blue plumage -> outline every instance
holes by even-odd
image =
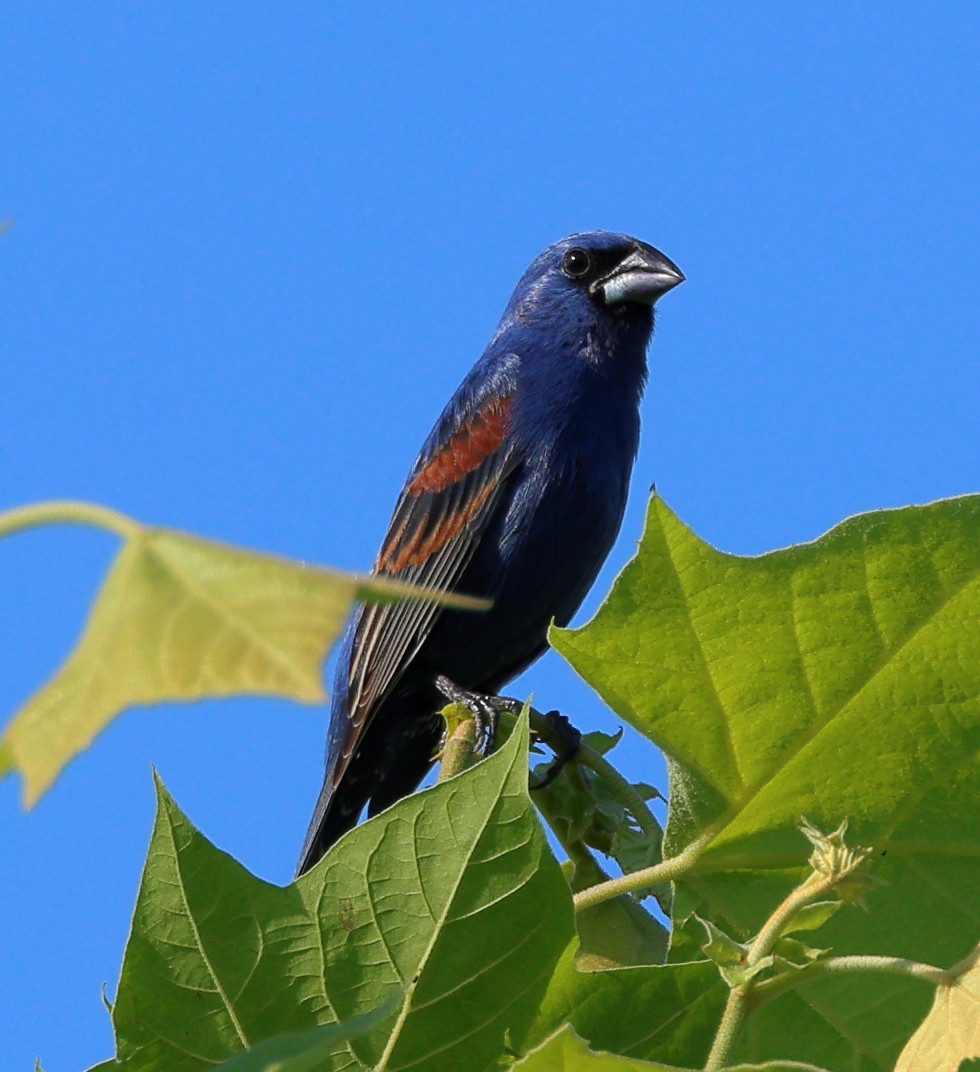
[[[588,591],[619,530],[639,435],[639,412],[655,299],[684,279],[674,264],[654,248],[622,234],[590,232],[569,236],[541,253],[520,279],[486,351],[453,396],[425,442],[407,480],[374,567],[376,572],[493,599],[492,609],[466,614],[412,601],[359,608],[345,638],[336,669],[324,782],[297,869],[301,873],[313,865],[334,841],[355,824],[365,804],[372,815],[415,789],[427,770],[440,735],[439,698],[433,680],[440,673],[472,692],[493,693],[543,653],[549,621],[566,624]]]

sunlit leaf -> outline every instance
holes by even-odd
[[[895,1067],[895,1072],[956,1072],[964,1059],[980,1057],[980,949],[972,956],[972,966],[955,978],[951,985],[938,987],[931,1009],[902,1052]]]
[[[849,816],[855,843],[874,846],[874,886],[865,896],[868,912],[847,906],[822,926],[821,943],[839,953],[885,953],[946,966],[960,959],[980,935],[980,762],[980,496],[852,517],[813,543],[748,559],[723,553],[702,541],[654,497],[641,547],[593,621],[578,631],[553,630],[552,642],[620,715],[665,750],[672,779],[665,856],[701,837],[706,845],[697,865],[677,884],[676,921],[698,910],[743,939],[754,933],[801,873],[807,854],[794,827],[801,813],[829,830]],[[773,1001],[752,1018],[738,1057],[800,1057],[842,1069],[866,1060],[887,1069],[924,1011],[927,989],[911,980],[835,978],[813,983]]]
[[[56,675],[26,702],[7,727],[0,745],[0,776],[16,766],[24,776],[24,804],[31,806],[62,770],[123,709],[135,705],[252,693],[281,696],[309,703],[324,701],[321,666],[355,599],[389,600],[420,592],[395,581],[315,567],[165,529],[139,529],[120,549],[96,598],[80,641]],[[485,604],[455,596],[440,596],[441,601],[471,607]]]

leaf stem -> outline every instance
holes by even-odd
[[[627,779],[599,752],[584,741],[580,741],[574,755],[569,762],[589,768],[606,784],[619,804],[632,815],[640,829],[651,845],[659,846],[662,835],[661,827],[644,799]],[[535,734],[550,745],[558,754],[564,742],[555,739],[555,726],[550,719],[533,708],[529,708],[530,727]]]
[[[785,926],[803,907],[830,892],[839,883],[839,875],[813,872],[805,881],[791,891],[770,916],[747,950],[745,967],[751,968],[771,953]],[[750,996],[754,989],[752,978],[746,982],[733,987],[729,992],[724,1011],[705,1065],[705,1072],[714,1072],[730,1063],[730,1058],[750,1007]]]
[[[688,845],[684,850],[675,856],[650,867],[616,877],[582,891],[574,896],[574,907],[577,912],[624,894],[645,889],[649,886],[676,879],[691,869],[711,837],[703,836]]]
[[[946,985],[951,979],[951,972],[934,966],[902,958],[871,955],[847,955],[816,961],[796,971],[788,972],[760,982],[753,989],[751,1004],[753,1010],[783,993],[817,979],[832,975],[865,972],[875,972],[900,975],[923,980],[935,986]]]
[[[73,500],[50,500],[19,507],[0,513],[0,538],[26,529],[52,524],[84,524],[104,529],[127,540],[138,535],[142,527],[137,521],[118,511],[97,504]]]
[[[659,844],[662,834],[660,825],[650,810],[646,802],[629,781],[599,752],[582,742],[575,757],[576,761],[589,768],[607,784],[616,800],[633,816],[644,835],[652,844]]]

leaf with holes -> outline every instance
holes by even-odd
[[[25,778],[25,805],[31,806],[63,769],[122,709],[134,705],[251,693],[282,696],[305,702],[324,701],[320,668],[355,599],[384,600],[421,596],[472,609],[487,605],[482,601],[417,589],[393,580],[319,568],[169,530],[145,528],[125,542],[107,574],[78,645],[55,676],[30,699],[13,718],[0,741],[0,776],[17,766]]]
[[[619,714],[665,750],[672,778],[665,852],[667,856],[698,840],[703,845],[698,861],[677,887],[674,922],[681,925],[697,909],[742,938],[754,933],[787,889],[801,878],[806,851],[794,826],[801,813],[828,829],[849,816],[854,842],[874,846],[876,886],[866,895],[868,914],[847,907],[823,925],[820,942],[838,953],[884,953],[946,966],[962,958],[980,934],[980,808],[980,495],[852,517],[814,542],[749,559],[722,553],[701,540],[656,497],[651,501],[643,543],[594,619],[580,630],[552,630],[552,642]],[[929,994],[910,980],[823,979],[769,1004],[754,1017],[739,1058],[797,1057],[839,1068],[868,1060],[889,1068],[924,1009]]]
[[[455,778],[400,803],[346,835],[314,869],[284,889],[262,882],[215,848],[191,826],[161,786],[157,816],[113,1012],[118,1055],[127,1072],[200,1072],[273,1035],[352,1020],[392,1000],[396,1004],[382,1024],[361,1036],[328,1040],[323,1069],[423,1069],[433,1072],[482,1069],[503,1053],[505,1033],[524,1033],[561,953],[574,936],[569,889],[539,827],[527,791],[527,720],[495,755]]]

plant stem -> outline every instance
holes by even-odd
[[[575,911],[580,911],[624,894],[645,889],[652,885],[673,880],[691,869],[710,838],[703,836],[690,844],[679,854],[650,867],[611,879],[582,891],[574,896]]]
[[[604,756],[583,742],[574,759],[589,768],[607,784],[617,801],[633,816],[644,835],[653,843],[659,844],[662,832],[659,824],[643,798],[636,790]]]
[[[69,523],[90,525],[107,530],[125,539],[138,535],[142,527],[137,521],[113,509],[96,504],[71,500],[52,500],[15,508],[0,514],[0,538],[27,529],[44,525]]]
[[[744,965],[749,969],[770,954],[788,921],[804,907],[832,890],[839,881],[839,876],[814,872],[800,885],[793,889],[771,915],[749,947]],[[727,1065],[749,1010],[749,998],[754,988],[753,979],[732,988],[729,992],[724,1011],[705,1065],[706,1072],[712,1072]]]
[[[455,724],[448,733],[443,749],[437,782],[441,783],[467,769],[472,758],[476,742],[476,721],[473,715],[463,703],[453,703],[443,709],[443,715],[455,719]]]
[[[753,989],[751,1004],[753,1010],[783,993],[814,980],[831,975],[864,972],[876,972],[901,975],[922,980],[936,986],[947,984],[951,979],[951,973],[934,966],[896,957],[849,955],[817,961],[796,971],[788,972],[757,983]]]
[[[747,966],[753,966],[770,953],[786,925],[802,908],[830,892],[837,883],[836,877],[813,873],[802,884],[793,889],[774,911],[756,937],[749,948],[746,960]]]
[[[581,741],[569,765],[577,763],[592,770],[608,787],[619,804],[634,817],[639,828],[652,844],[659,845],[662,833],[660,826],[644,799],[636,790],[601,753]],[[553,722],[535,709],[529,708],[530,728],[558,753],[562,742],[555,739],[555,728]]]

